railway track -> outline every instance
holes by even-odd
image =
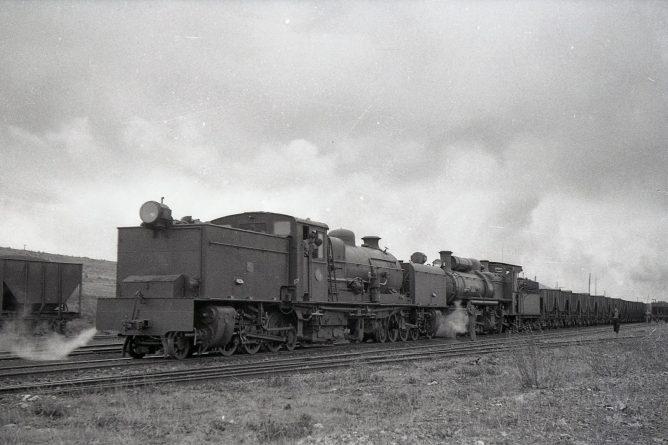
[[[511,337],[474,342],[440,343],[408,347],[378,348],[343,353],[310,355],[298,354],[282,357],[274,356],[271,361],[254,361],[250,363],[218,363],[195,368],[160,370],[131,375],[64,379],[59,381],[37,382],[1,386],[0,395],[25,391],[54,392],[73,392],[83,390],[97,390],[133,386],[157,385],[167,383],[200,381],[205,380],[250,377],[281,373],[295,373],[346,367],[363,364],[383,364],[439,358],[447,358],[503,352],[525,346],[531,342],[542,348],[548,348],[608,341],[622,341],[640,337],[630,332],[624,336],[586,339],[578,338],[578,332],[573,332],[569,335],[553,336]],[[2,378],[30,374],[30,369],[22,369],[13,374],[9,372],[1,374]],[[141,360],[133,360],[126,359],[123,363],[140,365],[149,364],[147,359]],[[120,362],[104,364],[104,366],[122,366]],[[53,370],[45,372],[57,372]]]
[[[80,347],[69,353],[69,356],[76,356],[91,355],[111,353],[121,353],[123,342],[114,342],[90,345]],[[21,356],[9,351],[0,351],[0,361],[24,359]],[[48,350],[35,349],[32,353],[36,355],[46,352],[48,352]]]
[[[161,363],[165,363],[165,359],[160,357],[137,360],[127,357],[117,357],[116,358],[89,360],[86,361],[37,363],[0,367],[0,378],[12,378],[42,374],[58,373],[62,372],[88,370],[121,367],[144,366]]]
[[[141,360],[132,359],[125,357],[79,361],[64,360],[44,362],[31,362],[27,364],[12,365],[0,364],[0,378],[73,371],[78,371],[84,369],[100,369],[114,367],[120,367],[143,366],[153,364],[166,363],[164,358],[156,356],[157,357],[148,357]],[[577,336],[585,332],[589,335],[609,332],[609,328],[599,327],[589,327],[587,328],[574,328],[567,331],[546,331],[532,334],[535,338],[554,339]],[[96,346],[85,347],[70,355],[83,355],[112,352],[120,352],[120,349],[115,349],[113,344],[108,345],[102,345],[102,350]],[[403,343],[397,343],[391,346],[391,350],[404,349],[416,350],[420,348],[430,346],[418,346],[402,347]],[[478,344],[490,344],[506,337],[493,337],[495,338],[478,340]],[[378,350],[378,344],[356,344],[352,347],[361,348],[368,347]],[[267,354],[261,354],[255,357],[259,360],[266,360]],[[306,353],[310,350],[301,349],[293,353],[295,354]],[[224,360],[234,360],[234,358],[227,358]],[[245,354],[243,357],[253,357]],[[393,344],[387,343],[386,347]],[[171,364],[176,363],[170,360]],[[431,341],[440,341],[436,339]],[[346,346],[338,346],[343,348]]]
[[[69,353],[67,357],[77,356],[94,355],[98,355],[110,353],[122,353],[123,341],[114,341],[119,336],[108,334],[103,334],[94,336],[94,340],[103,341],[108,340],[110,342],[91,345],[82,346]],[[566,336],[577,332],[593,332],[597,330],[605,332],[610,330],[610,326],[605,325],[599,326],[582,327],[572,328],[568,328],[559,331],[547,330],[536,333],[533,335],[543,335],[547,333],[563,332]],[[18,360],[27,359],[9,351],[0,351],[0,363],[9,360]],[[37,349],[32,352],[38,355],[43,352],[47,351]],[[630,327],[637,326],[644,326],[644,324],[626,325]],[[1,363],[0,369],[5,368]]]
[[[43,362],[32,362],[28,364],[8,365],[0,363],[0,378],[70,371],[75,371],[83,369],[99,369],[113,367],[120,367],[144,365],[164,362],[163,358],[158,357],[136,360],[124,357],[114,357],[114,358],[79,361],[64,360]],[[601,332],[608,332],[609,329],[601,327],[590,327],[588,328],[574,328],[567,331],[545,331],[533,334],[537,337],[561,338],[565,337],[576,336],[584,332],[591,335]],[[81,348],[70,355],[81,356],[92,354],[99,354],[111,352],[120,352],[119,348],[114,348],[115,343],[107,345],[93,345]],[[378,349],[378,345],[368,344],[358,344],[353,347],[370,347]],[[481,344],[495,340],[499,337],[478,340]],[[401,348],[402,343],[398,343],[393,346],[394,349]],[[413,346],[408,349],[417,349],[422,346]],[[256,357],[266,358],[265,353]],[[306,350],[294,352],[298,354]],[[13,358],[19,357],[6,357],[6,359]],[[247,355],[243,357],[252,357]],[[229,358],[225,360],[234,360]]]

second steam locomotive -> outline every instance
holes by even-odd
[[[276,213],[251,212],[226,216],[205,223],[186,217],[175,221],[168,206],[149,200],[140,210],[141,226],[119,228],[117,276],[117,298],[98,300],[97,329],[118,331],[126,338],[124,352],[136,358],[162,350],[170,357],[182,359],[195,352],[214,351],[229,355],[241,350],[252,355],[264,346],[267,350],[292,349],[298,344],[374,340],[378,342],[414,340],[435,335],[443,315],[464,306],[472,318],[471,333],[497,331],[529,323],[536,326],[582,324],[607,321],[616,305],[628,322],[644,316],[644,305],[595,296],[540,290],[537,283],[518,277],[522,266],[453,256],[451,251],[442,251],[434,264],[426,264],[426,255],[416,251],[409,262],[403,262],[379,247],[378,236],[363,237],[360,246],[353,232],[345,229],[329,230],[326,224]]]

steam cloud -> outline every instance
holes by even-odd
[[[436,337],[455,338],[457,334],[463,334],[467,332],[469,319],[466,308],[461,307],[459,300],[455,304],[455,310],[445,316],[441,316],[439,327]]]
[[[45,338],[33,337],[19,334],[17,330],[7,329],[0,333],[0,347],[4,350],[8,350],[20,357],[28,360],[39,361],[60,360],[65,358],[74,350],[89,343],[97,332],[96,328],[90,328],[79,333],[75,338],[69,339],[61,335],[54,333]]]

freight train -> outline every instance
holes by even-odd
[[[20,323],[34,332],[40,331],[40,324],[56,332],[64,333],[67,322],[80,316],[81,300],[82,264],[78,263],[57,262],[24,256],[12,256],[8,255],[0,257],[0,282],[2,282],[2,291],[0,302],[0,326],[9,322]],[[67,304],[75,295],[78,296],[77,310],[70,310]]]
[[[645,312],[644,305],[604,297],[538,288],[538,283],[518,277],[522,266],[455,256],[449,251],[439,251],[439,258],[429,265],[425,254],[416,251],[407,263],[399,260],[379,246],[379,236],[365,236],[359,245],[354,232],[344,229],[329,230],[327,224],[277,213],[253,212],[229,215],[205,223],[188,216],[176,221],[164,202],[148,201],[140,207],[140,226],[118,228],[117,298],[97,300],[96,328],[117,331],[125,338],[124,353],[136,358],[162,350],[167,356],[181,360],[196,352],[215,351],[228,356],[240,350],[252,355],[262,348],[272,351],[294,348],[298,345],[373,340],[377,342],[411,341],[435,335],[443,316],[461,307],[469,313],[470,334],[501,331],[512,328],[568,326],[609,322],[616,306],[624,321],[643,321]]]

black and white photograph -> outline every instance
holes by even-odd
[[[661,1],[546,0],[178,1],[0,1],[0,444],[261,444],[668,445],[668,3]]]

